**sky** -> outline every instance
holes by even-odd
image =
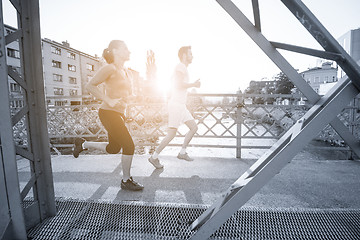
[[[68,41],[71,47],[91,55],[96,55],[100,56],[111,40],[116,39],[124,40],[131,52],[131,59],[127,62],[126,66],[138,71],[142,77],[146,77],[146,54],[148,50],[154,51],[157,68],[158,84],[161,89],[167,89],[173,69],[178,62],[177,52],[181,46],[190,45],[194,56],[193,62],[189,65],[190,81],[200,78],[202,86],[197,92],[204,93],[236,93],[237,89],[245,90],[251,80],[272,79],[280,70],[274,64],[246,34],[215,0],[62,0],[39,0],[40,8],[40,21],[41,37],[50,39],[57,42]],[[279,0],[259,0],[261,19],[262,33],[269,40],[317,49],[322,49],[319,45]],[[302,0],[334,37],[338,38],[350,30],[360,28],[360,0]],[[294,68],[303,71],[313,67],[318,66],[319,62],[316,58],[284,51],[279,52],[291,63]],[[3,0],[4,23],[16,27],[16,14],[8,0]],[[233,1],[248,18],[253,21],[251,0],[235,0]]]

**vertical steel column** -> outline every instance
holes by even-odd
[[[51,160],[47,125],[44,88],[43,73],[38,0],[9,0],[17,11],[18,19],[18,30],[4,37],[4,25],[1,21],[1,59],[0,114],[1,160],[1,169],[0,178],[4,178],[6,192],[1,189],[5,188],[0,183],[1,197],[7,196],[1,199],[0,203],[5,203],[0,209],[6,220],[10,218],[10,223],[1,221],[0,236],[4,234],[8,239],[26,239],[26,229],[32,227],[48,217],[56,214],[55,200],[51,164]],[[25,106],[12,117],[9,109],[8,74],[23,90]],[[19,43],[21,70],[21,74],[7,66],[5,56],[5,45],[15,41]],[[30,161],[30,179],[20,194],[15,153]],[[19,120],[23,120],[27,131],[27,146],[15,146],[13,138],[12,128]],[[33,192],[34,200],[32,204],[23,208],[21,203],[31,189]],[[3,211],[6,207],[6,201],[8,205],[8,215]]]
[[[22,35],[23,35],[20,48],[23,54],[22,60],[24,72],[24,79],[26,83],[26,99],[28,111],[27,117],[28,121],[29,143],[29,147],[32,153],[32,159],[31,163],[32,177],[29,184],[33,186],[34,198],[34,204],[25,211],[26,223],[28,228],[47,218],[56,214],[55,200],[53,182],[49,141],[48,132],[44,88],[40,28],[39,7],[39,0],[20,0],[19,28],[23,29]]]
[[[9,106],[8,78],[6,56],[6,51],[5,47],[6,43],[4,33],[5,32],[3,18],[2,4],[0,4],[0,83],[0,141],[1,145],[0,152],[0,215],[1,218],[0,223],[0,238],[26,239],[26,233],[24,217],[22,208],[17,170],[15,150],[13,136],[10,111]]]

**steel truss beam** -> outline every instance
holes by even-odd
[[[19,185],[17,172],[16,159],[11,120],[9,96],[8,84],[7,80],[8,78],[6,56],[6,43],[4,34],[5,32],[3,18],[2,4],[0,4],[0,80],[0,113],[0,145],[1,143],[0,152],[0,220],[0,239],[12,238],[17,239],[26,239],[26,232],[24,216],[21,206],[21,202]]]
[[[6,54],[1,55],[1,73],[2,79],[0,88],[1,108],[0,122],[2,163],[5,181],[5,189],[0,185],[0,196],[6,196],[9,207],[9,214],[10,220],[6,230],[7,237],[14,239],[26,239],[26,229],[32,227],[47,218],[56,214],[55,200],[47,125],[42,63],[39,11],[39,4],[38,0],[10,0],[17,11],[18,19],[18,30],[4,37],[4,25],[1,21],[1,50],[4,54],[5,45],[15,41],[19,43],[20,56],[21,62],[21,75],[6,65]],[[8,74],[24,91],[24,107],[12,117],[9,109]],[[20,194],[15,153],[29,160],[30,166],[30,178]],[[25,123],[27,132],[27,147],[14,146],[12,127],[22,119],[25,119]],[[31,190],[33,190],[34,202],[24,209],[21,203]],[[0,226],[0,238],[1,236],[1,230],[3,226]],[[3,15],[1,11],[1,20]]]
[[[228,2],[228,5],[222,5],[229,14],[250,37],[264,52],[279,68],[283,72],[284,72],[298,89],[305,95],[309,102],[315,103],[321,98],[306,82],[302,77],[290,64],[277,50],[275,47],[278,46],[284,49],[302,53],[304,54],[309,53],[312,55],[323,55],[335,57],[336,55],[340,55],[338,64],[342,67],[342,63],[347,60],[341,55],[340,50],[319,51],[285,44],[275,43],[275,46],[262,35],[262,34],[235,5],[230,1],[219,1],[220,6],[222,2]],[[355,137],[354,137],[338,118],[335,118],[330,124],[359,158],[360,156],[360,148]],[[259,10],[254,10],[254,12],[259,12]],[[347,54],[344,50],[343,54]],[[327,32],[325,28],[323,29]]]
[[[327,31],[305,5],[299,0],[281,0],[320,44],[325,50],[324,52],[280,43],[269,42],[260,32],[260,22],[259,9],[254,9],[255,21],[255,26],[250,22],[231,0],[216,0],[238,24],[267,55],[289,78],[294,84],[314,105],[280,140],[261,157],[238,179],[227,189],[220,199],[191,224],[191,230],[198,229],[191,239],[207,239],[228,219],[255,194],[274,176],[302,149],[317,135],[320,130],[330,123],[333,127],[359,157],[360,149],[357,141],[343,124],[337,116],[359,92],[360,86],[360,68]],[[280,48],[314,56],[325,57],[336,61],[348,75],[342,79],[324,96],[320,98],[276,49]],[[258,8],[258,0],[252,0],[254,8]]]

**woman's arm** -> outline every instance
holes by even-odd
[[[94,97],[101,100],[105,102],[110,106],[113,107],[117,104],[119,100],[117,99],[112,99],[105,95],[98,87],[101,83],[105,82],[116,70],[114,65],[110,64],[101,68],[94,76],[86,85],[86,87],[87,91],[91,93]]]

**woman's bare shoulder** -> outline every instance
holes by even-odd
[[[99,69],[101,70],[99,71],[106,73],[111,74],[115,72],[116,72],[116,67],[112,64],[107,64]]]
[[[90,81],[89,83],[93,85],[97,85],[103,82],[104,82],[111,76],[115,73],[116,69],[114,65],[112,64],[109,64],[102,66],[95,75]]]

